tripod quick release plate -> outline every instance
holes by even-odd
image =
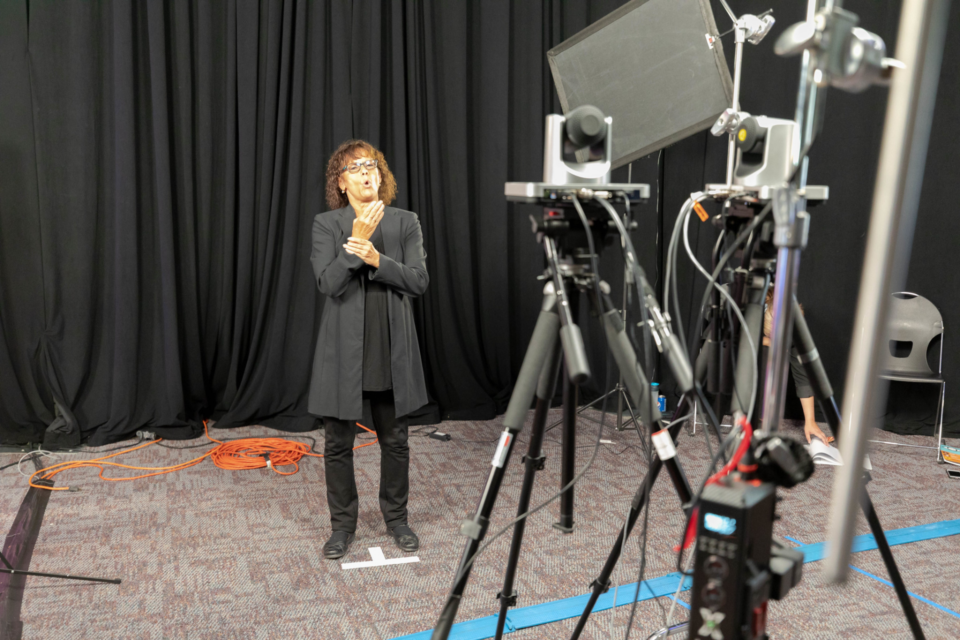
[[[599,184],[555,184],[539,182],[507,182],[505,186],[504,193],[508,201],[548,205],[564,201],[569,201],[575,196],[583,200],[597,196],[613,199],[619,197],[618,192],[624,192],[631,203],[640,203],[650,198],[650,188],[649,184],[623,183]],[[586,189],[590,191],[589,195],[580,192]]]
[[[720,183],[706,185],[706,193],[712,198],[719,200],[734,199],[757,202],[767,202],[773,198],[776,187],[766,185],[757,187],[746,187],[738,185],[728,185]],[[808,205],[818,204],[829,199],[829,186],[808,185],[797,194],[806,199]]]

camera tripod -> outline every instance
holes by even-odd
[[[762,336],[763,307],[776,265],[776,249],[771,250],[770,229],[758,228],[753,223],[742,254],[741,267],[735,271],[732,286],[735,300],[742,301],[746,326],[739,327],[741,333],[747,330],[757,345]],[[839,441],[840,433],[841,415],[821,359],[800,307],[792,295],[789,302],[792,319],[792,350],[788,342],[787,349],[792,352],[792,359],[801,364],[810,381],[810,385],[833,434]],[[898,598],[914,637],[923,638],[923,633],[870,496],[865,486],[858,501],[877,544]],[[740,339],[736,378],[739,385],[744,384],[748,371],[744,365],[752,356],[744,340]],[[737,394],[733,395],[731,408],[735,414],[745,412],[746,406]],[[746,221],[750,216],[735,216],[727,218],[733,221],[734,228]],[[719,322],[722,315],[715,311],[710,322]],[[865,473],[866,481],[870,479],[869,473]],[[717,264],[716,251],[713,264]]]
[[[720,325],[722,319],[719,296],[710,290],[704,294],[712,297],[711,325],[705,333],[704,341],[697,360],[697,379],[712,384],[720,393],[726,388],[732,388],[731,410],[735,415],[747,413],[747,404],[742,393],[735,391],[750,388],[753,355],[742,332],[749,332],[755,346],[761,344],[763,321],[763,306],[775,267],[775,257],[768,255],[770,232],[753,224],[742,252],[741,268],[736,270],[732,288],[734,300],[741,301],[746,326],[733,322],[730,333],[740,333],[736,370],[731,372],[733,343],[722,349]],[[819,354],[798,303],[793,299],[793,336],[794,350],[809,378],[814,392],[833,434],[839,439],[841,416]],[[611,576],[619,559],[625,540],[630,534],[643,508],[644,487],[653,483],[662,467],[658,457],[653,464],[641,482],[626,522],[619,532],[600,574],[591,584],[593,591],[570,640],[579,638],[599,596],[609,589]],[[914,637],[924,637],[908,594],[869,494],[865,488],[859,501],[877,544]],[[691,496],[689,485],[678,481],[669,465],[673,482],[685,511],[689,511]],[[733,231],[738,231],[752,216],[733,216]],[[722,260],[720,253],[722,242],[718,242],[714,249],[714,268]],[[685,395],[673,419],[681,416],[689,396]],[[679,425],[674,425],[669,432],[675,442]],[[759,389],[763,382],[758,375],[755,383]],[[758,394],[755,401],[758,406],[762,401]],[[680,631],[671,627],[674,633]]]
[[[447,639],[456,616],[475,556],[480,548],[508,461],[532,400],[537,398],[518,510],[503,588],[498,597],[501,603],[496,637],[502,636],[507,610],[518,601],[513,586],[535,473],[544,467],[542,444],[546,416],[563,357],[565,386],[584,382],[590,374],[579,329],[574,322],[574,295],[586,294],[595,315],[601,318],[609,350],[618,366],[631,400],[639,409],[641,421],[655,430],[661,416],[618,311],[610,299],[609,288],[590,267],[590,261],[597,256],[583,252],[583,240],[561,220],[548,216],[541,230],[550,279],[544,290],[543,304],[504,418],[505,425],[491,463],[492,468],[474,517],[463,522],[461,532],[469,538],[451,590],[432,636],[434,640]],[[657,333],[657,343],[674,367],[682,356],[641,270],[636,270],[644,294],[641,301],[652,317],[649,328]],[[691,490],[674,455],[663,462],[654,457],[656,469],[667,466],[688,503]],[[594,199],[610,212],[613,224],[624,235],[623,225],[607,201],[599,196]],[[611,228],[600,219],[595,219],[590,232],[600,240]],[[691,390],[704,402],[705,398],[698,384],[693,384],[688,365],[686,374],[677,378],[689,378]],[[565,392],[565,414],[574,414],[576,407]],[[718,435],[719,425],[709,405],[704,406]],[[674,439],[680,427],[675,423],[669,432]],[[583,214],[579,200],[571,202]]]
[[[825,417],[831,432],[839,444],[842,420],[832,387],[800,306],[795,297],[791,295],[790,302],[793,321],[793,356],[800,361],[811,383],[811,387]],[[762,334],[763,306],[768,284],[759,275],[764,272],[770,273],[772,265],[768,260],[753,261],[753,248],[765,242],[762,231],[750,239],[743,256],[742,265],[753,267],[746,275],[740,270],[734,286],[735,292],[743,291],[746,296],[745,318],[748,324],[748,328],[758,345]],[[858,501],[871,530],[907,621],[915,638],[925,638],[922,629],[868,491],[865,484]],[[750,356],[741,343],[740,360]],[[743,373],[738,366],[737,379],[741,381]],[[733,407],[737,408],[738,399],[735,394]],[[865,471],[865,479],[868,483],[871,475]]]

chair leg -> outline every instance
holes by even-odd
[[[942,455],[942,448],[941,450],[942,440],[943,417],[945,402],[945,380],[941,384],[941,395],[938,404],[939,413],[938,418],[938,431],[937,454],[937,461],[940,462],[946,462],[945,461]]]

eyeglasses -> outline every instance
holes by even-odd
[[[369,171],[371,171],[377,167],[378,163],[377,159],[371,159],[367,160],[357,161],[346,165],[341,169],[341,173],[346,171],[350,173],[355,173],[360,172],[361,168],[365,168]]]

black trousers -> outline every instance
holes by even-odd
[[[386,526],[390,529],[402,524],[407,524],[407,505],[409,489],[408,419],[396,417],[393,392],[389,390],[381,392],[364,392],[364,398],[370,401],[373,425],[363,425],[375,429],[379,440],[381,455],[379,501]],[[359,502],[353,463],[353,449],[357,430],[356,423],[324,416],[325,431],[324,460],[328,503],[333,531],[355,532],[358,515]]]
[[[794,379],[797,397],[801,399],[813,397],[813,389],[800,358],[797,349],[791,345],[790,366],[790,371]],[[759,366],[760,380],[759,379],[754,415],[762,419],[764,399],[764,374],[768,360],[770,347],[764,345],[761,350]]]

